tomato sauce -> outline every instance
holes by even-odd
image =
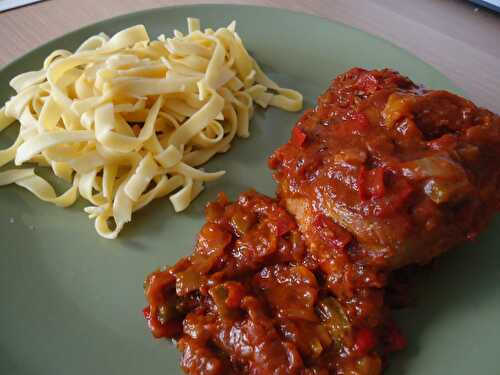
[[[373,375],[381,373],[383,353],[402,343],[389,337],[395,329],[383,304],[382,291],[353,286],[347,298],[337,299],[328,286],[327,274],[317,253],[310,252],[292,216],[275,200],[252,191],[240,195],[233,204],[222,194],[206,208],[206,223],[200,231],[193,254],[173,266],[151,273],[144,284],[149,305],[145,310],[145,315],[154,336],[178,340],[178,347],[182,352],[181,368],[188,374],[342,374]],[[350,235],[329,223],[318,222],[325,241],[341,253],[351,240]],[[361,268],[357,273],[362,279],[363,273]]]
[[[231,203],[223,193],[205,209],[206,222],[199,233],[193,253],[172,266],[154,272],[144,281],[148,305],[143,312],[153,335],[158,338],[175,339],[182,354],[181,367],[186,373],[194,375],[242,374],[261,375],[379,375],[382,371],[386,353],[404,349],[407,341],[390,318],[388,305],[406,300],[399,293],[394,270],[407,265],[425,263],[463,241],[474,238],[488,223],[500,203],[500,117],[450,92],[424,89],[398,73],[387,69],[370,71],[354,68],[336,78],[326,92],[318,98],[317,107],[306,111],[293,129],[289,142],[277,150],[268,161],[278,185],[278,200],[250,191],[241,195]]]
[[[317,226],[314,216],[324,216],[350,234],[349,255],[377,268],[395,269],[411,263],[425,263],[434,257],[467,239],[474,238],[489,222],[498,205],[500,186],[500,117],[484,109],[479,108],[469,101],[446,91],[424,89],[398,73],[387,69],[370,71],[355,68],[336,77],[324,94],[319,97],[315,108],[306,111],[293,129],[290,141],[275,152],[268,161],[278,184],[278,195],[285,203],[288,210],[295,216],[302,231],[312,247],[322,247],[325,241],[316,237]]]

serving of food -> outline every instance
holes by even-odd
[[[326,217],[323,221],[342,227],[355,240],[350,243],[349,254],[379,268],[395,269],[413,263],[426,264],[433,258],[466,240],[475,238],[489,223],[500,202],[500,117],[485,109],[479,108],[469,101],[446,91],[424,89],[392,70],[369,71],[354,68],[336,78],[326,92],[319,98],[315,110],[306,111],[292,132],[291,140],[272,155],[270,165],[275,171],[279,196],[296,219],[314,248],[323,246],[323,241],[315,235],[325,224],[317,224],[316,216]]]
[[[84,210],[95,223],[95,228],[100,237],[115,239],[125,224],[131,221],[132,213],[149,204],[152,200],[168,195],[176,212],[183,211],[203,189],[203,182],[220,178],[225,171],[208,173],[196,167],[205,163],[216,154],[226,152],[235,136],[248,137],[250,120],[254,111],[254,102],[263,107],[273,106],[294,112],[302,108],[302,97],[297,91],[281,88],[264,74],[255,60],[250,57],[235,29],[235,21],[225,28],[200,30],[199,19],[189,18],[187,36],[176,30],[170,39],[162,35],[152,42],[143,24],[120,31],[110,38],[105,34],[95,35],[83,42],[74,53],[64,50],[55,50],[45,59],[42,70],[26,72],[13,78],[9,83],[17,93],[0,110],[0,131],[17,121],[21,124],[19,136],[12,146],[0,152],[0,167],[13,160],[16,166],[29,162],[42,167],[49,167],[56,176],[71,182],[71,187],[58,197],[49,182],[36,174],[33,168],[11,169],[0,173],[0,185],[16,184],[30,191],[40,199],[64,207],[73,205],[79,194],[93,205]]]
[[[414,263],[423,264],[464,241],[473,239],[487,226],[500,203],[500,117],[448,91],[427,90],[394,71],[353,68],[335,79],[313,109],[306,110],[293,129],[289,142],[277,150],[269,159],[278,187],[278,201],[252,193],[242,194],[233,205],[223,195],[206,207],[206,223],[200,231],[193,254],[169,268],[152,273],[145,281],[145,291],[149,304],[144,313],[154,336],[176,339],[183,354],[181,366],[188,374],[333,374],[376,375],[382,373],[382,358],[387,352],[404,349],[406,341],[387,314],[384,292],[391,271]]]
[[[18,122],[19,131],[11,145],[0,151],[0,196],[12,197],[4,206],[14,232],[6,231],[6,263],[0,263],[0,273],[14,279],[12,303],[1,312],[7,340],[15,343],[18,352],[41,363],[47,349],[36,343],[55,328],[47,317],[43,328],[33,328],[48,316],[56,316],[61,337],[86,337],[89,342],[75,351],[65,338],[61,348],[77,358],[101,358],[67,371],[135,373],[157,368],[173,374],[178,367],[188,375],[375,375],[392,374],[395,356],[416,345],[416,339],[405,334],[407,326],[398,323],[394,300],[407,300],[407,291],[399,285],[401,275],[419,273],[418,269],[464,243],[478,244],[500,207],[500,116],[446,89],[430,89],[394,69],[390,59],[384,60],[386,68],[369,69],[370,64],[347,58],[349,68],[342,72],[313,57],[315,47],[297,44],[293,25],[305,16],[283,12],[289,19],[280,30],[286,38],[272,36],[273,27],[252,31],[257,35],[266,34],[270,40],[247,38],[248,24],[237,33],[234,20],[225,27],[201,28],[200,20],[189,14],[187,33],[174,29],[171,38],[162,33],[152,40],[144,26],[118,22],[111,37],[96,31],[73,51],[51,47],[42,68],[8,77],[15,92],[0,110],[0,129],[11,135]],[[80,196],[92,205],[84,208],[100,237],[115,239],[135,212],[147,206],[137,221],[140,228],[131,235],[124,231],[119,240],[99,242],[94,233],[74,239],[84,228],[71,209],[47,212],[47,222],[36,215],[40,229],[19,227],[16,220],[27,224],[39,205],[10,184],[25,188],[41,200],[62,207],[72,206]],[[138,320],[141,275],[166,262],[146,277],[143,286],[147,303],[142,314],[153,337],[174,343],[181,355],[180,360],[145,333],[144,322]],[[39,251],[33,258],[23,242],[11,239],[21,230],[29,241],[37,236]],[[282,52],[292,45],[306,50],[302,65]],[[12,350],[0,369],[17,375],[16,359]],[[20,325],[33,332],[33,345],[16,340]],[[58,194],[51,181],[55,178],[66,181],[66,191]],[[155,365],[143,353],[153,353],[166,362]],[[191,8],[179,8],[170,15],[176,20]],[[297,72],[312,83],[319,77],[320,84],[304,84]],[[105,348],[120,355],[110,361]],[[60,308],[57,315],[49,306],[53,301]],[[165,215],[165,200],[174,208]],[[409,311],[427,303],[424,297]],[[292,67],[282,74],[283,61]],[[243,8],[248,15],[260,8]],[[51,215],[62,219],[51,225]],[[489,312],[500,306],[493,301]],[[398,49],[380,44],[376,48]],[[211,182],[203,195],[204,182]]]
[[[335,295],[327,281],[330,275],[322,268],[322,259],[331,256],[331,250],[324,246],[321,250],[309,248],[294,219],[279,202],[253,191],[239,195],[236,202],[230,203],[224,193],[206,207],[206,223],[199,233],[193,254],[168,268],[154,272],[145,280],[145,291],[149,305],[143,311],[153,335],[178,340],[178,347],[183,353],[181,367],[188,374],[379,374],[382,368],[382,354],[402,349],[406,341],[389,316],[387,308],[384,304],[382,290],[377,288],[382,282],[354,262],[350,265],[358,268],[358,282],[344,281],[350,293],[339,298]],[[334,230],[323,233],[329,242],[341,241]],[[365,283],[361,278],[372,278],[371,283]]]

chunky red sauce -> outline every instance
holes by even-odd
[[[336,374],[376,375],[380,373],[382,364],[380,355],[387,350],[398,350],[403,346],[404,340],[388,319],[383,303],[381,291],[374,292],[366,288],[353,289],[348,298],[337,299],[329,288],[327,277],[318,261],[318,254],[309,252],[292,216],[274,200],[253,191],[241,195],[235,203],[229,203],[223,194],[206,208],[207,222],[200,231],[193,254],[173,266],[151,274],[144,284],[149,305],[144,312],[154,336],[176,339],[183,354],[181,365],[184,371],[190,374]],[[333,241],[331,246],[340,249],[351,240],[335,228],[324,227],[321,232],[326,241]],[[359,277],[363,277],[363,270],[358,270]]]
[[[206,223],[199,233],[193,254],[172,266],[152,273],[144,283],[148,304],[143,313],[154,336],[175,339],[182,354],[181,366],[186,373],[206,375],[226,374],[277,375],[379,375],[382,370],[382,359],[387,352],[403,349],[407,342],[389,318],[387,309],[394,286],[388,284],[391,270],[413,263],[424,263],[464,240],[473,238],[486,226],[500,201],[500,118],[449,92],[426,90],[391,70],[371,71],[355,68],[337,77],[312,110],[307,110],[292,131],[290,141],[275,152],[269,162],[278,183],[278,201],[253,192],[243,193],[233,204],[222,194],[206,208]]]
[[[293,130],[290,141],[275,152],[268,162],[275,172],[279,196],[293,215],[312,247],[331,246],[323,238],[317,238],[318,225],[316,220],[321,220],[320,229],[326,225],[342,227],[344,238],[351,237],[347,247],[349,257],[375,268],[396,268],[412,263],[424,263],[466,239],[474,238],[489,222],[499,201],[500,179],[500,118],[487,110],[476,107],[472,102],[445,91],[425,90],[399,74],[391,70],[371,71],[355,68],[336,78],[326,92],[320,96],[316,107],[305,112]],[[332,277],[341,278],[346,273],[336,272]]]

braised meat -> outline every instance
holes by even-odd
[[[181,368],[192,375],[242,374],[261,375],[380,375],[386,352],[402,349],[406,342],[389,317],[387,304],[405,301],[398,294],[399,286],[387,280],[398,280],[396,269],[412,264],[423,264],[464,241],[472,239],[485,227],[500,204],[500,117],[446,91],[427,90],[392,70],[368,71],[356,68],[337,77],[312,110],[306,111],[293,129],[290,140],[270,157],[269,164],[278,183],[278,200],[251,191],[241,194],[233,204],[222,194],[206,208],[206,223],[201,229],[192,255],[149,275],[144,285],[149,306],[143,311],[154,336],[178,340],[178,347],[182,352]]]
[[[499,203],[500,171],[500,118],[486,109],[479,108],[469,101],[446,91],[427,90],[392,70],[369,71],[355,68],[336,78],[324,94],[320,96],[314,109],[306,111],[293,129],[291,139],[273,154],[269,162],[279,186],[278,194],[293,215],[312,250],[325,247],[324,230],[340,232],[334,248],[342,248],[355,262],[379,269],[395,269],[411,263],[424,263],[464,241],[475,237],[489,222]],[[329,276],[333,281],[348,277],[337,261]]]

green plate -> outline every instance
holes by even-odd
[[[138,213],[116,241],[100,239],[83,211],[83,201],[70,209],[61,209],[42,202],[20,188],[9,186],[0,189],[0,302],[0,373],[12,375],[29,374],[180,374],[176,349],[165,340],[153,340],[147,329],[140,309],[145,305],[142,282],[147,273],[164,264],[169,264],[190,253],[197,232],[203,222],[203,206],[222,189],[234,198],[238,192],[253,188],[271,195],[276,188],[266,165],[267,156],[288,139],[290,129],[299,115],[271,109],[257,112],[251,126],[251,138],[236,141],[229,153],[217,157],[205,167],[209,170],[226,169],[229,173],[209,187],[186,212],[175,215],[167,199],[157,201]],[[391,67],[432,88],[443,88],[460,92],[447,78],[415,57],[385,41],[346,26],[319,18],[270,8],[228,5],[195,6],[155,9],[123,16],[89,26],[61,37],[31,52],[0,71],[0,101],[4,102],[12,93],[7,84],[10,78],[23,71],[39,68],[45,55],[57,48],[73,49],[88,36],[100,32],[113,33],[128,26],[141,23],[146,24],[151,36],[186,28],[186,16],[201,17],[203,25],[216,28],[236,19],[239,32],[251,52],[271,76],[282,85],[300,90],[305,96],[305,107],[313,106],[315,99],[336,75],[353,66],[372,68]],[[496,220],[492,227],[475,242],[440,260],[437,269],[419,277],[417,306],[397,315],[409,338],[410,345],[407,351],[393,359],[387,374],[438,375],[499,374],[500,300],[500,264],[499,237],[500,221]],[[1,147],[9,144],[15,136],[15,128],[0,136]]]

